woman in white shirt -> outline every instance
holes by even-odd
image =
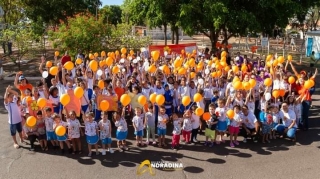
[[[291,138],[295,143],[296,137],[295,135],[297,126],[296,121],[296,116],[294,111],[289,109],[288,105],[289,104],[285,102],[283,103],[282,104],[282,108],[279,114],[279,115],[282,120],[282,124],[277,125],[275,128],[280,134],[282,134],[286,133],[289,138]]]

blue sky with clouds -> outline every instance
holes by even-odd
[[[101,0],[102,4],[102,8],[104,5],[122,5],[123,4],[123,0]]]

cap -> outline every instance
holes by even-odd
[[[25,78],[22,74],[19,78],[19,81],[26,79]]]
[[[302,74],[306,75],[307,74],[306,71],[301,71],[300,74]]]

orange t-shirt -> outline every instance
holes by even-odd
[[[124,88],[116,87],[115,86],[114,90],[118,97],[118,100],[120,100],[120,97],[125,93],[125,89]]]
[[[25,96],[25,91],[26,89],[30,89],[32,92],[33,86],[30,84],[22,85],[20,84],[18,88],[20,91],[21,95],[21,99],[23,99]]]
[[[305,95],[306,95],[305,100],[307,101],[311,101],[312,100],[311,97],[309,90],[304,88],[302,85],[300,85],[296,87],[298,93],[301,97],[301,98]]]

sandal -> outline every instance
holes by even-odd
[[[121,152],[123,152],[123,151],[119,146],[118,150]]]

